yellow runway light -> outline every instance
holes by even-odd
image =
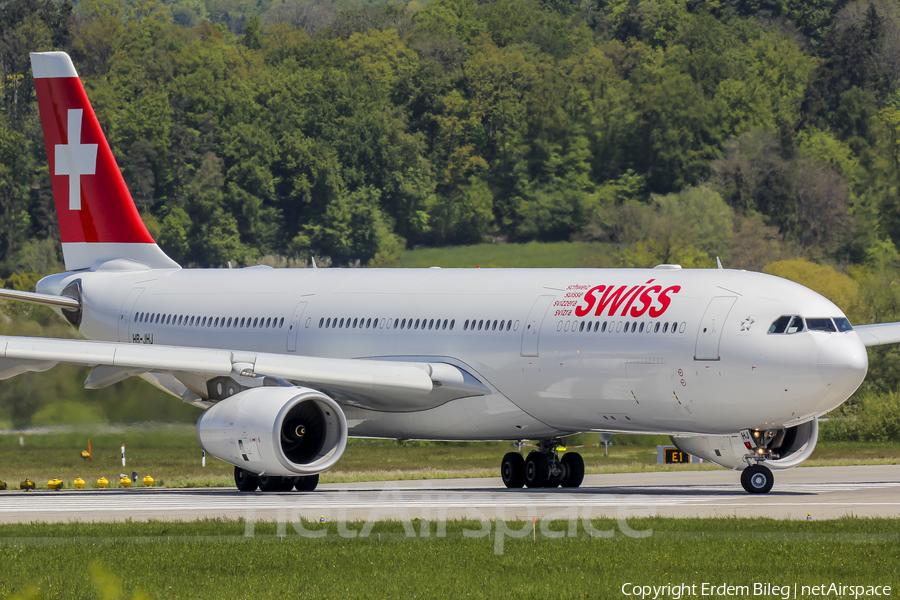
[[[123,487],[129,487],[132,483],[131,478],[127,476],[121,477],[120,484]]]
[[[2,481],[0,481],[0,491],[3,491],[7,490],[7,486],[6,482]]]
[[[34,490],[36,487],[34,482],[27,478],[25,480],[20,483],[20,489],[26,491],[30,490]]]
[[[108,479],[102,476],[97,480],[97,486],[100,488],[104,488],[108,487],[109,483]]]
[[[86,483],[84,479],[80,477],[77,477],[73,482],[74,487],[78,489],[80,489],[84,488]]]
[[[54,478],[48,481],[48,488],[58,491],[64,487],[64,482],[58,478]]]
[[[155,480],[148,474],[143,477],[142,481],[144,485],[149,487],[153,485]]]

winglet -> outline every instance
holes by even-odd
[[[32,67],[64,257],[67,270],[87,269],[109,260],[124,258],[156,268],[179,268],[157,245],[147,230],[135,205],[70,57],[64,52],[31,53]]]

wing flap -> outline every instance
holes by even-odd
[[[333,359],[313,357],[299,357],[262,353],[257,355],[255,366],[256,372],[325,387],[376,389],[388,392],[392,390],[408,392],[430,393],[434,387],[428,366],[424,364],[381,361],[366,361],[346,359]]]

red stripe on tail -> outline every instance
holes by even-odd
[[[80,80],[76,77],[36,78],[35,83],[62,242],[154,243],[142,220],[130,194]],[[71,125],[77,131],[69,131]]]

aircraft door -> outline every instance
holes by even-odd
[[[304,301],[297,304],[290,322],[287,340],[287,350],[290,352],[295,352],[297,348],[297,343],[300,329],[302,325],[302,316],[307,306],[308,302]]]
[[[120,311],[120,317],[118,323],[118,340],[121,342],[131,342],[132,327],[134,308],[139,297],[145,288],[134,288],[129,293],[124,302]]]
[[[725,321],[737,297],[715,297],[711,301],[702,318],[698,332],[695,349],[694,360],[719,360],[719,344]]]
[[[547,295],[538,298],[534,304],[524,324],[521,345],[521,356],[527,357],[532,356],[538,356],[538,346],[541,326],[547,311],[553,301],[555,296]]]

